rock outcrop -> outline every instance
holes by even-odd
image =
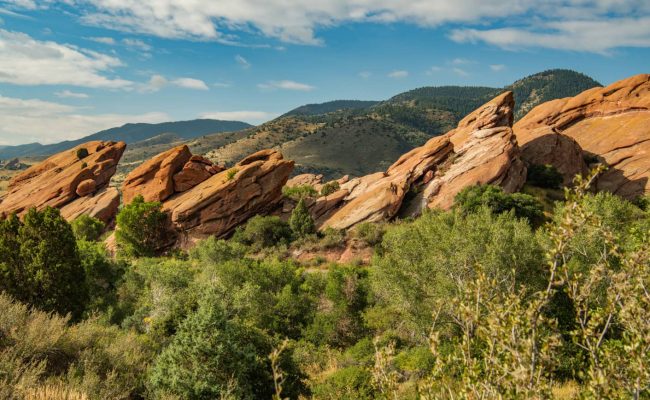
[[[70,221],[83,214],[102,220],[104,223],[109,224],[113,221],[118,212],[120,201],[120,195],[117,189],[113,187],[109,187],[103,189],[91,196],[82,197],[62,207],[60,211],[63,217]]]
[[[84,197],[105,189],[116,170],[117,165],[126,147],[124,142],[93,141],[78,146],[50,157],[41,163],[33,166],[14,178],[10,183],[8,192],[0,204],[0,216],[16,213],[21,216],[30,208],[42,209],[48,206],[66,210],[81,209],[91,209],[96,211],[93,216],[99,215],[107,222],[114,217],[117,208],[103,207],[97,204],[105,204],[105,195],[100,196]],[[70,220],[72,215],[79,215],[74,212],[63,212]],[[95,202],[94,208],[88,205]],[[79,157],[87,152],[86,156]]]
[[[546,140],[553,143],[554,139],[545,137],[549,135],[561,135],[575,140],[588,158],[598,158],[605,162],[610,168],[597,180],[596,189],[609,191],[627,198],[633,198],[650,192],[650,89],[650,74],[641,74],[612,84],[604,88],[593,88],[571,98],[560,99],[541,104],[532,110],[513,127],[520,145],[525,149],[529,146],[534,146],[539,150]],[[572,174],[583,168],[574,156],[573,161],[559,160],[556,154],[546,157],[539,157],[536,162],[554,164],[565,176],[565,180],[570,179]],[[571,147],[562,139],[564,147]],[[531,152],[524,150],[525,154]]]
[[[354,179],[342,185],[340,191],[331,195],[333,199],[323,199],[331,210],[317,220],[321,228],[347,229],[361,222],[372,222],[390,219],[399,214],[418,215],[424,207],[450,209],[457,193],[465,187],[478,184],[498,184],[508,192],[516,191],[524,184],[526,176],[526,168],[520,157],[520,152],[512,128],[514,102],[512,93],[507,92],[492,100],[463,119],[456,128],[445,135],[430,139],[424,146],[411,150],[394,163],[385,173],[381,172]],[[341,205],[332,210],[333,200],[343,198]],[[405,205],[406,195],[410,191],[415,194]]]
[[[183,192],[188,190],[211,177],[211,176],[224,170],[224,168],[213,163],[206,158],[197,155],[193,155],[188,162],[186,162],[181,171],[173,175],[174,189],[175,192]]]
[[[124,204],[129,204],[137,195],[142,195],[145,201],[155,201],[162,202],[174,194],[174,175],[182,170],[184,166],[190,159],[192,155],[189,149],[186,145],[182,145],[159,154],[153,158],[143,163],[128,174],[122,185],[122,196]]]
[[[280,153],[274,150],[263,150],[248,156],[230,169],[216,174],[187,191],[178,194],[163,203],[163,209],[169,213],[172,226],[180,235],[180,242],[210,235],[222,237],[228,234],[237,226],[256,214],[269,212],[276,207],[282,198],[282,188],[286,183],[294,165],[293,161],[285,160]]]

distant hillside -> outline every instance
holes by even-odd
[[[280,118],[292,116],[311,116],[320,115],[343,110],[359,110],[366,109],[379,103],[379,101],[344,100],[337,100],[316,104],[309,104],[301,106],[290,111],[281,116]]]
[[[361,175],[385,169],[400,155],[411,148],[421,145],[432,136],[443,134],[455,127],[464,116],[505,90],[513,90],[517,102],[515,112],[518,118],[536,105],[548,100],[574,95],[601,84],[584,75],[570,70],[550,70],[524,78],[504,88],[444,86],[419,88],[402,93],[382,102],[367,102],[343,100],[298,107],[275,120],[245,131],[240,139],[210,151],[207,155],[220,163],[234,163],[250,151],[272,147],[280,149],[287,157],[296,160],[296,172],[308,171],[319,172],[331,178],[344,174]],[[212,135],[207,135],[201,142],[210,144]]]
[[[507,90],[513,91],[516,104],[515,115],[515,119],[519,119],[537,105],[547,101],[560,98],[571,97],[590,88],[603,86],[600,83],[585,75],[571,70],[556,69],[542,72],[521,79],[506,87]]]
[[[227,121],[203,119],[161,123],[157,124],[137,123],[109,129],[72,141],[64,141],[59,143],[44,145],[36,143],[0,148],[0,159],[7,159],[16,157],[35,156],[47,156],[67,149],[88,141],[97,140],[104,140],[123,141],[129,144],[145,140],[163,134],[171,134],[168,138],[173,137],[181,139],[190,139],[208,134],[242,130],[251,127],[251,125],[240,121]]]

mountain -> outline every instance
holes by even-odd
[[[518,119],[537,104],[553,99],[573,96],[589,88],[601,86],[598,82],[578,72],[558,69],[546,71],[523,78],[503,88],[447,86],[437,87],[423,87],[401,93],[381,102],[340,100],[319,104],[309,104],[295,109],[274,120],[239,133],[229,135],[233,142],[225,143],[222,135],[210,135],[188,143],[194,153],[207,152],[206,156],[220,163],[231,165],[252,151],[271,147],[281,150],[285,157],[296,160],[296,172],[315,172],[325,174],[326,178],[334,178],[346,174],[357,176],[385,169],[406,151],[423,144],[431,137],[443,134],[454,128],[464,116],[506,90],[513,91],[516,104],[514,112]]]
[[[379,101],[344,100],[336,100],[323,103],[303,105],[288,112],[280,117],[299,116],[311,116],[324,114],[344,110],[362,110],[373,106],[379,103]]]
[[[89,141],[123,141],[129,144],[149,139],[162,134],[170,134],[177,139],[186,140],[205,135],[233,131],[237,131],[251,127],[252,125],[238,121],[227,121],[204,119],[170,122],[154,124],[142,123],[131,123],[118,127],[105,130],[76,140],[44,145],[36,143],[14,146],[7,146],[0,149],[0,159],[30,156],[46,156],[63,151]]]

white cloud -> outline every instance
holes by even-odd
[[[409,72],[405,70],[397,70],[389,73],[387,76],[391,78],[398,79],[405,78],[409,76]]]
[[[236,42],[235,32],[258,33],[287,42],[317,45],[323,44],[316,32],[322,29],[346,23],[368,22],[383,23],[408,23],[426,27],[434,27],[445,24],[482,26],[479,30],[460,28],[451,34],[458,41],[485,41],[501,46],[522,47],[537,46],[563,49],[601,52],[615,47],[628,46],[650,47],[647,30],[650,13],[650,0],[640,0],[399,0],[195,0],[189,1],[167,0],[3,0],[14,8],[32,9],[54,3],[72,4],[83,11],[81,19],[84,23],[125,32],[142,33],[161,37]],[[574,44],[566,40],[573,29],[578,29],[580,39]],[[537,29],[540,24],[548,24],[541,31]],[[493,29],[494,23],[500,23],[499,29]]]
[[[170,82],[174,85],[183,88],[195,90],[202,90],[206,91],[210,89],[205,82],[201,80],[192,78],[182,77],[184,78],[179,78]]]
[[[368,71],[362,71],[358,73],[358,76],[362,78],[363,79],[367,79],[371,77],[372,75],[372,73]]]
[[[505,69],[505,65],[503,64],[492,64],[491,66],[490,64],[490,69],[495,72],[497,72],[501,71]]]
[[[212,86],[219,88],[228,88],[232,86],[232,84],[228,82],[214,82]]]
[[[458,67],[454,67],[456,68],[452,68],[452,72],[461,77],[465,77],[469,76],[469,73],[463,69]]]
[[[469,43],[483,42],[503,48],[513,50],[523,48],[534,47],[602,53],[606,53],[613,48],[622,47],[650,47],[650,16],[641,18],[614,18],[599,20],[570,20],[549,22],[534,28],[505,28],[478,30],[474,29],[457,29],[451,32],[450,39],[460,43],[471,42]]]
[[[123,39],[122,38],[122,43],[128,47],[134,49],[140,50],[146,52],[148,52],[152,50],[152,46],[139,39],[127,38]]]
[[[450,61],[450,64],[455,66],[472,64],[474,62],[470,60],[463,58],[454,58],[454,59]]]
[[[280,81],[270,81],[262,84],[258,84],[258,88],[267,90],[278,89],[298,91],[310,91],[315,89],[315,87],[310,85],[289,80],[282,80]]]
[[[426,71],[425,72],[426,75],[432,75],[443,70],[444,69],[438,66],[432,66]]]
[[[74,46],[61,44],[51,41],[39,41],[23,33],[9,31],[0,29],[0,82],[22,85],[62,84],[86,87],[123,89],[130,87],[133,83],[127,80],[106,76],[115,68],[123,65],[119,59],[111,56]]]
[[[235,61],[244,69],[248,69],[251,67],[251,63],[242,56],[240,55],[236,55],[235,57]]]
[[[110,45],[115,45],[116,43],[115,39],[111,37],[89,37],[88,39],[95,42]]]
[[[200,118],[224,120],[231,120],[242,121],[247,122],[253,124],[258,124],[269,120],[278,116],[278,114],[268,112],[260,111],[248,111],[245,110],[241,111],[231,111],[211,112],[207,112],[200,115]]]
[[[74,92],[67,90],[62,90],[64,91],[55,92],[55,95],[60,98],[69,98],[84,99],[89,98],[88,94],[76,92]]]
[[[210,87],[203,81],[195,78],[183,77],[171,80],[169,80],[163,76],[158,74],[154,74],[147,83],[140,87],[140,92],[156,92],[169,85],[187,89],[208,91]]]
[[[62,104],[34,99],[23,99],[0,96],[0,144],[8,145],[32,142],[50,143],[59,141],[76,139],[98,131],[132,122],[141,122],[156,123],[170,120],[169,115],[159,112],[154,112],[142,114],[81,114],[82,109]]]

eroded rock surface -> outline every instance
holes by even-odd
[[[593,88],[571,98],[560,99],[541,104],[532,110],[513,127],[519,142],[524,147],[531,143],[543,140],[544,136],[554,133],[564,135],[575,140],[585,153],[586,157],[603,160],[610,168],[597,181],[596,190],[606,190],[630,199],[650,192],[650,74],[642,74],[625,79],[603,88]],[[559,169],[569,169],[551,158],[541,158]],[[578,170],[579,166],[571,165],[570,174]]]
[[[520,151],[511,128],[514,103],[512,93],[506,92],[487,103],[463,119],[456,128],[445,135],[431,139],[423,146],[412,150],[401,157],[385,172],[381,172],[353,179],[341,186],[341,191],[348,191],[343,204],[321,219],[320,228],[347,229],[361,222],[373,222],[390,219],[399,214],[418,215],[424,207],[449,209],[452,205],[455,195],[465,187],[478,184],[496,184],[502,186],[507,193],[520,189],[526,179],[526,168],[520,157]],[[414,194],[405,205],[406,194],[410,191]]]
[[[61,209],[65,207],[72,209],[88,201],[86,197],[96,191],[100,191],[106,187],[116,170],[117,165],[126,147],[125,142],[91,141],[52,156],[41,163],[33,166],[14,178],[10,183],[8,192],[0,204],[0,216],[16,213],[21,216],[30,208],[42,209],[49,206]],[[101,213],[108,219],[114,218],[114,212]],[[85,149],[88,154],[84,156],[81,149]]]
[[[286,183],[294,165],[293,161],[285,160],[280,153],[274,150],[263,150],[247,157],[230,169],[216,174],[189,190],[178,194],[163,203],[163,209],[169,213],[173,229],[182,235],[199,236],[214,235],[220,237],[227,235],[236,227],[254,215],[268,212],[278,205],[282,197],[282,188]]]

